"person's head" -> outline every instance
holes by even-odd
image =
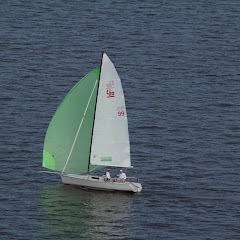
[[[108,172],[112,171],[110,170],[112,169],[108,169]]]
[[[121,171],[120,169],[120,173],[123,173],[122,169]]]

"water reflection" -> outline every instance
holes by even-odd
[[[106,192],[81,190],[75,187],[63,186],[45,188],[40,196],[40,207],[42,210],[44,215],[39,222],[39,223],[44,231],[45,239],[54,237],[60,239],[117,239],[132,238],[128,227],[128,221],[130,217],[132,201],[134,196],[132,194],[126,193]]]

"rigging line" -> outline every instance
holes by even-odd
[[[132,188],[133,192],[138,192],[138,189],[139,187],[135,185],[131,182],[129,180],[129,184],[130,183],[134,186],[129,185],[131,184],[128,185]],[[134,187],[135,187],[135,188],[134,189]]]
[[[63,169],[62,172],[63,173],[68,163],[73,150],[75,144],[79,133],[84,119],[85,117],[85,115],[87,111],[88,107],[90,103],[90,101],[92,97],[94,91],[97,83],[98,81],[97,79],[95,83],[95,84],[89,99],[84,113],[80,124],[76,135],[73,143],[69,154],[67,160]]]
[[[38,171],[41,172],[55,174],[60,174],[61,176],[61,173],[59,172],[45,171]]]
[[[102,165],[95,165],[97,166],[90,171],[93,171],[99,167],[100,166]]]
[[[134,186],[134,187],[139,188],[139,187],[135,185],[135,184],[128,180],[124,180],[127,182],[128,182]]]

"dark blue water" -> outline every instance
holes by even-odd
[[[240,33],[240,2],[232,0],[208,1],[204,0],[196,1],[185,0],[161,1],[83,1],[21,1],[13,0],[0,2],[0,142],[0,239],[112,239],[232,239],[240,239]],[[132,163],[143,185],[143,192],[139,194],[107,193],[81,190],[62,185],[60,178],[56,175],[40,173],[44,138],[49,122],[56,109],[67,93],[79,79],[101,63],[101,51],[106,51],[115,65],[122,80],[128,112],[132,159]],[[135,174],[129,170],[128,175]]]

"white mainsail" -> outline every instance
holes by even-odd
[[[98,93],[95,117],[90,160],[90,164],[95,165],[103,165],[121,167],[131,167],[130,152],[130,147],[127,116],[124,96],[122,88],[121,81],[113,64],[105,53],[103,55],[101,72]]]

